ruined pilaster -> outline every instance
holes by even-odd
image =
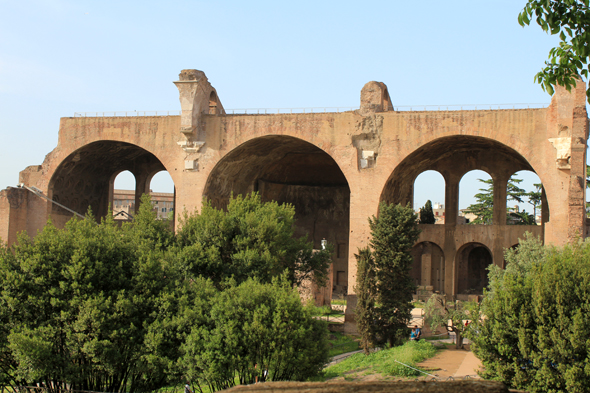
[[[28,202],[29,192],[22,188],[14,188],[10,187],[0,191],[0,241],[10,245],[16,242],[18,233],[27,229],[27,224]]]
[[[567,203],[563,206],[549,205],[551,217],[546,226],[546,239],[549,243],[562,244],[566,240],[571,243],[578,237],[584,236],[585,230],[586,153],[586,147],[588,136],[588,117],[586,109],[586,84],[580,79],[575,87],[569,91],[558,85],[547,113],[547,123],[549,139],[555,150],[555,165],[561,179],[559,194],[566,195]],[[551,203],[551,193],[547,196]],[[562,236],[567,232],[567,239]]]
[[[204,145],[206,140],[205,129],[203,122],[203,115],[214,115],[225,114],[225,111],[219,99],[216,91],[209,82],[204,72],[194,69],[184,69],[179,75],[179,80],[173,83],[177,86],[179,91],[181,108],[181,119],[180,132],[187,138],[177,143],[186,153],[184,171],[199,171],[198,162],[200,156],[200,152]]]

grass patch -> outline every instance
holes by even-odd
[[[425,304],[425,303],[419,300],[418,301],[414,301],[412,304],[414,308],[424,308]]]
[[[329,355],[331,357],[336,356],[341,354],[355,351],[360,349],[359,342],[357,338],[353,336],[347,335],[337,332],[332,332],[329,337],[329,346],[330,344]]]
[[[437,349],[430,343],[423,340],[418,342],[410,341],[401,346],[383,350],[367,355],[363,353],[359,353],[352,356],[335,365],[328,367],[325,371],[324,378],[329,379],[339,377],[349,377],[354,373],[359,373],[382,374],[387,376],[408,377],[423,375],[417,371],[406,367],[394,361],[396,360],[413,367],[420,362],[435,355]]]
[[[449,335],[447,334],[442,335],[438,334],[440,335],[435,335],[431,336],[421,337],[421,339],[426,340],[439,340],[448,339],[449,337]]]
[[[332,304],[337,305],[342,305],[346,306],[347,304],[347,300],[345,299],[332,299],[331,302]]]
[[[343,311],[339,310],[332,310],[329,306],[325,306],[319,307],[312,305],[308,305],[308,306],[311,310],[312,316],[322,316],[339,315],[343,315],[344,313]]]

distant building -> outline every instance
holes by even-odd
[[[135,190],[119,190],[115,189],[113,193],[113,200],[112,207],[114,219],[117,220],[130,221],[135,213]],[[168,219],[170,213],[174,211],[174,193],[163,193],[150,191],[150,194],[153,208],[157,213],[157,219]]]

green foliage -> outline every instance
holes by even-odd
[[[375,263],[370,248],[359,249],[359,253],[354,255],[357,261],[357,273],[355,291],[357,295],[357,305],[355,309],[355,317],[357,329],[361,338],[361,346],[366,354],[368,355],[377,342],[377,330],[375,310],[376,294],[376,276]]]
[[[533,217],[537,217],[537,209],[541,209],[542,199],[542,184],[538,183],[532,185],[535,187],[535,190],[528,193],[527,195],[528,199],[528,203],[532,205],[533,207]]]
[[[183,355],[181,362],[185,367],[184,373],[190,378],[204,381],[215,390],[228,388],[234,385],[237,378],[241,384],[253,383],[257,375],[259,381],[265,381],[262,370],[268,370],[267,379],[272,381],[293,380],[304,380],[319,373],[327,361],[327,331],[325,322],[311,317],[311,312],[303,307],[298,294],[285,279],[281,280],[276,279],[270,284],[262,284],[250,279],[237,286],[233,286],[219,293],[213,298],[210,316],[207,326],[194,326],[182,347]]]
[[[135,244],[140,238],[129,231],[119,229],[110,216],[99,225],[89,216],[87,220],[71,220],[64,230],[58,230],[49,222],[33,241],[25,235],[21,235],[12,250],[4,250],[0,258],[0,313],[10,331],[5,330],[2,343],[3,361],[9,362],[11,367],[2,371],[12,384],[20,382],[38,382],[50,386],[75,389],[118,392],[123,391],[131,392],[152,390],[165,384],[168,361],[152,351],[146,335],[155,318],[154,309],[161,295],[169,290],[166,270],[158,258],[146,258]]]
[[[470,314],[469,309],[474,307],[472,305],[457,301],[451,303],[447,303],[445,296],[437,294],[433,294],[426,304],[424,312],[424,321],[434,330],[443,327],[447,329],[447,331],[455,333],[456,337],[456,348],[461,349],[463,345],[464,332],[469,328],[464,323],[470,319]]]
[[[505,257],[507,262],[506,271],[493,266],[489,273],[490,285],[479,311],[481,318],[475,318],[471,326],[470,337],[473,341],[475,354],[481,359],[485,369],[484,376],[500,380],[516,388],[534,392],[549,392],[553,391],[584,392],[590,389],[590,328],[590,242],[582,242],[562,248],[543,247],[540,241],[529,235],[520,244],[517,250],[508,250]]]
[[[549,53],[549,60],[545,62],[545,68],[535,75],[535,81],[541,85],[544,91],[553,94],[555,85],[559,84],[571,91],[571,87],[576,85],[576,79],[579,74],[587,78],[589,77],[589,69],[588,58],[590,54],[590,12],[588,0],[566,0],[562,1],[528,0],[523,10],[518,17],[518,21],[521,26],[529,25],[533,19],[544,31],[553,35],[559,35],[560,41],[559,46],[552,48]],[[590,91],[586,91],[589,101],[590,99]]]
[[[465,213],[476,215],[476,219],[471,221],[470,224],[479,225],[488,225],[492,224],[493,216],[493,179],[481,180],[483,179],[478,179],[478,181],[487,185],[487,188],[479,188],[480,193],[475,194],[476,203],[469,206],[465,211]]]
[[[531,215],[525,211],[518,212],[507,210],[507,216],[506,223],[516,225],[535,225],[536,208],[540,206],[542,184],[535,184],[536,191],[528,192],[518,186],[522,181],[522,179],[518,179],[513,176],[508,180],[507,187],[507,202],[512,201],[523,203],[527,197],[529,203],[534,206],[535,215]],[[470,222],[470,224],[481,225],[491,225],[493,222],[493,212],[494,192],[493,179],[482,180],[478,178],[478,181],[487,185],[487,187],[479,189],[480,193],[475,195],[476,203],[469,206],[464,212],[476,215],[476,219]]]
[[[403,377],[410,377],[424,375],[417,371],[404,366],[398,362],[414,367],[420,362],[435,355],[436,351],[433,345],[423,340],[406,342],[404,345],[374,352],[366,356],[360,353],[353,355],[337,364],[326,368],[325,373],[325,379],[338,377],[355,373],[377,373],[394,376]]]
[[[296,285],[308,279],[314,279],[320,287],[326,283],[332,248],[314,252],[313,245],[304,238],[294,239],[294,209],[292,205],[273,202],[262,202],[258,194],[254,193],[245,197],[239,196],[231,199],[226,211],[215,209],[209,202],[204,203],[200,213],[186,214],[182,221],[182,226],[177,235],[177,252],[180,266],[184,267],[186,276],[196,276],[200,275],[211,278],[220,288],[230,277],[240,283],[251,277],[256,277],[262,282],[270,282],[272,278],[287,270],[289,281]]]
[[[420,224],[434,224],[436,223],[436,219],[434,213],[433,214],[432,204],[430,200],[427,200],[424,207],[420,209],[419,218],[420,216],[419,220]]]
[[[10,249],[0,243],[0,387],[39,384],[48,388],[135,393],[155,390],[187,376],[197,378],[194,382],[200,391],[202,382],[212,391],[231,386],[232,375],[244,381],[252,376],[251,363],[259,365],[256,372],[260,374],[263,366],[268,369],[273,380],[303,379],[318,373],[327,359],[326,324],[311,317],[311,310],[304,309],[292,284],[315,274],[324,280],[331,250],[316,252],[302,239],[292,239],[293,207],[261,203],[258,196],[233,199],[227,213],[204,206],[205,214],[187,216],[187,227],[176,238],[166,222],[157,220],[148,197],[144,197],[133,222],[119,227],[109,214],[100,224],[90,215],[84,220],[73,219],[61,230],[50,223],[33,240],[23,234]]]
[[[361,344],[366,351],[373,346],[388,343],[392,346],[401,344],[409,335],[408,323],[411,317],[412,303],[412,295],[415,290],[415,285],[409,274],[412,265],[411,248],[415,243],[420,232],[416,223],[417,217],[410,207],[381,203],[378,218],[373,217],[369,219],[372,237],[370,244],[373,251],[367,248],[359,251],[357,258],[359,264],[357,272],[357,293],[360,297],[357,307],[357,321],[361,335]]]

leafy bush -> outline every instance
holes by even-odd
[[[507,262],[506,271],[491,267],[489,289],[486,293],[480,311],[480,318],[470,325],[471,338],[475,344],[474,351],[485,367],[484,377],[500,380],[513,387],[533,392],[585,392],[590,390],[590,302],[590,242],[581,242],[561,248],[543,247],[538,239],[529,236],[521,241],[517,250],[507,250],[505,258]]]
[[[233,386],[237,378],[241,384],[253,383],[257,375],[259,381],[303,380],[318,375],[328,360],[326,323],[312,317],[310,311],[302,306],[298,293],[286,280],[273,280],[273,284],[261,284],[251,279],[240,285],[228,288],[213,298],[210,318],[207,327],[195,325],[182,347],[183,356],[180,362],[186,366],[185,373],[191,379],[205,381],[214,390],[227,388]],[[262,370],[268,370],[268,377],[264,377]]]
[[[315,273],[321,282],[329,261],[330,250],[314,253],[310,244],[301,239],[292,239],[293,207],[263,203],[256,195],[232,200],[227,213],[205,206],[201,215],[187,216],[186,227],[176,237],[165,223],[156,220],[149,197],[145,196],[133,223],[119,227],[110,216],[98,224],[90,214],[85,220],[73,219],[61,230],[50,223],[33,240],[24,235],[10,249],[0,243],[0,387],[38,384],[49,388],[133,393],[152,391],[187,376],[207,385],[212,391],[231,386],[236,380],[246,382],[267,368],[271,380],[301,380],[320,372],[328,357],[326,322],[312,318],[311,311],[303,307],[293,283]]]
[[[320,287],[326,283],[332,250],[330,248],[314,252],[312,243],[307,241],[306,237],[294,238],[295,209],[292,205],[273,202],[263,202],[256,192],[245,197],[239,196],[231,199],[226,211],[214,208],[210,203],[205,202],[199,213],[190,214],[186,213],[181,221],[182,226],[177,235],[177,252],[179,263],[189,277],[201,275],[210,278],[220,289],[230,277],[239,283],[256,276],[261,282],[270,282],[272,278],[288,271],[288,280],[296,286],[308,279],[313,279]]]
[[[3,379],[11,385],[38,382],[48,386],[84,390],[109,391],[141,391],[152,390],[165,384],[169,361],[153,350],[153,346],[147,333],[156,318],[155,310],[162,296],[171,289],[169,279],[172,275],[158,257],[147,257],[137,237],[127,228],[119,229],[110,217],[98,225],[91,216],[81,221],[71,220],[63,230],[58,230],[49,222],[33,241],[22,234],[12,250],[4,249],[0,254],[0,317],[2,328],[0,347]],[[154,244],[148,239],[142,239],[147,243]]]

